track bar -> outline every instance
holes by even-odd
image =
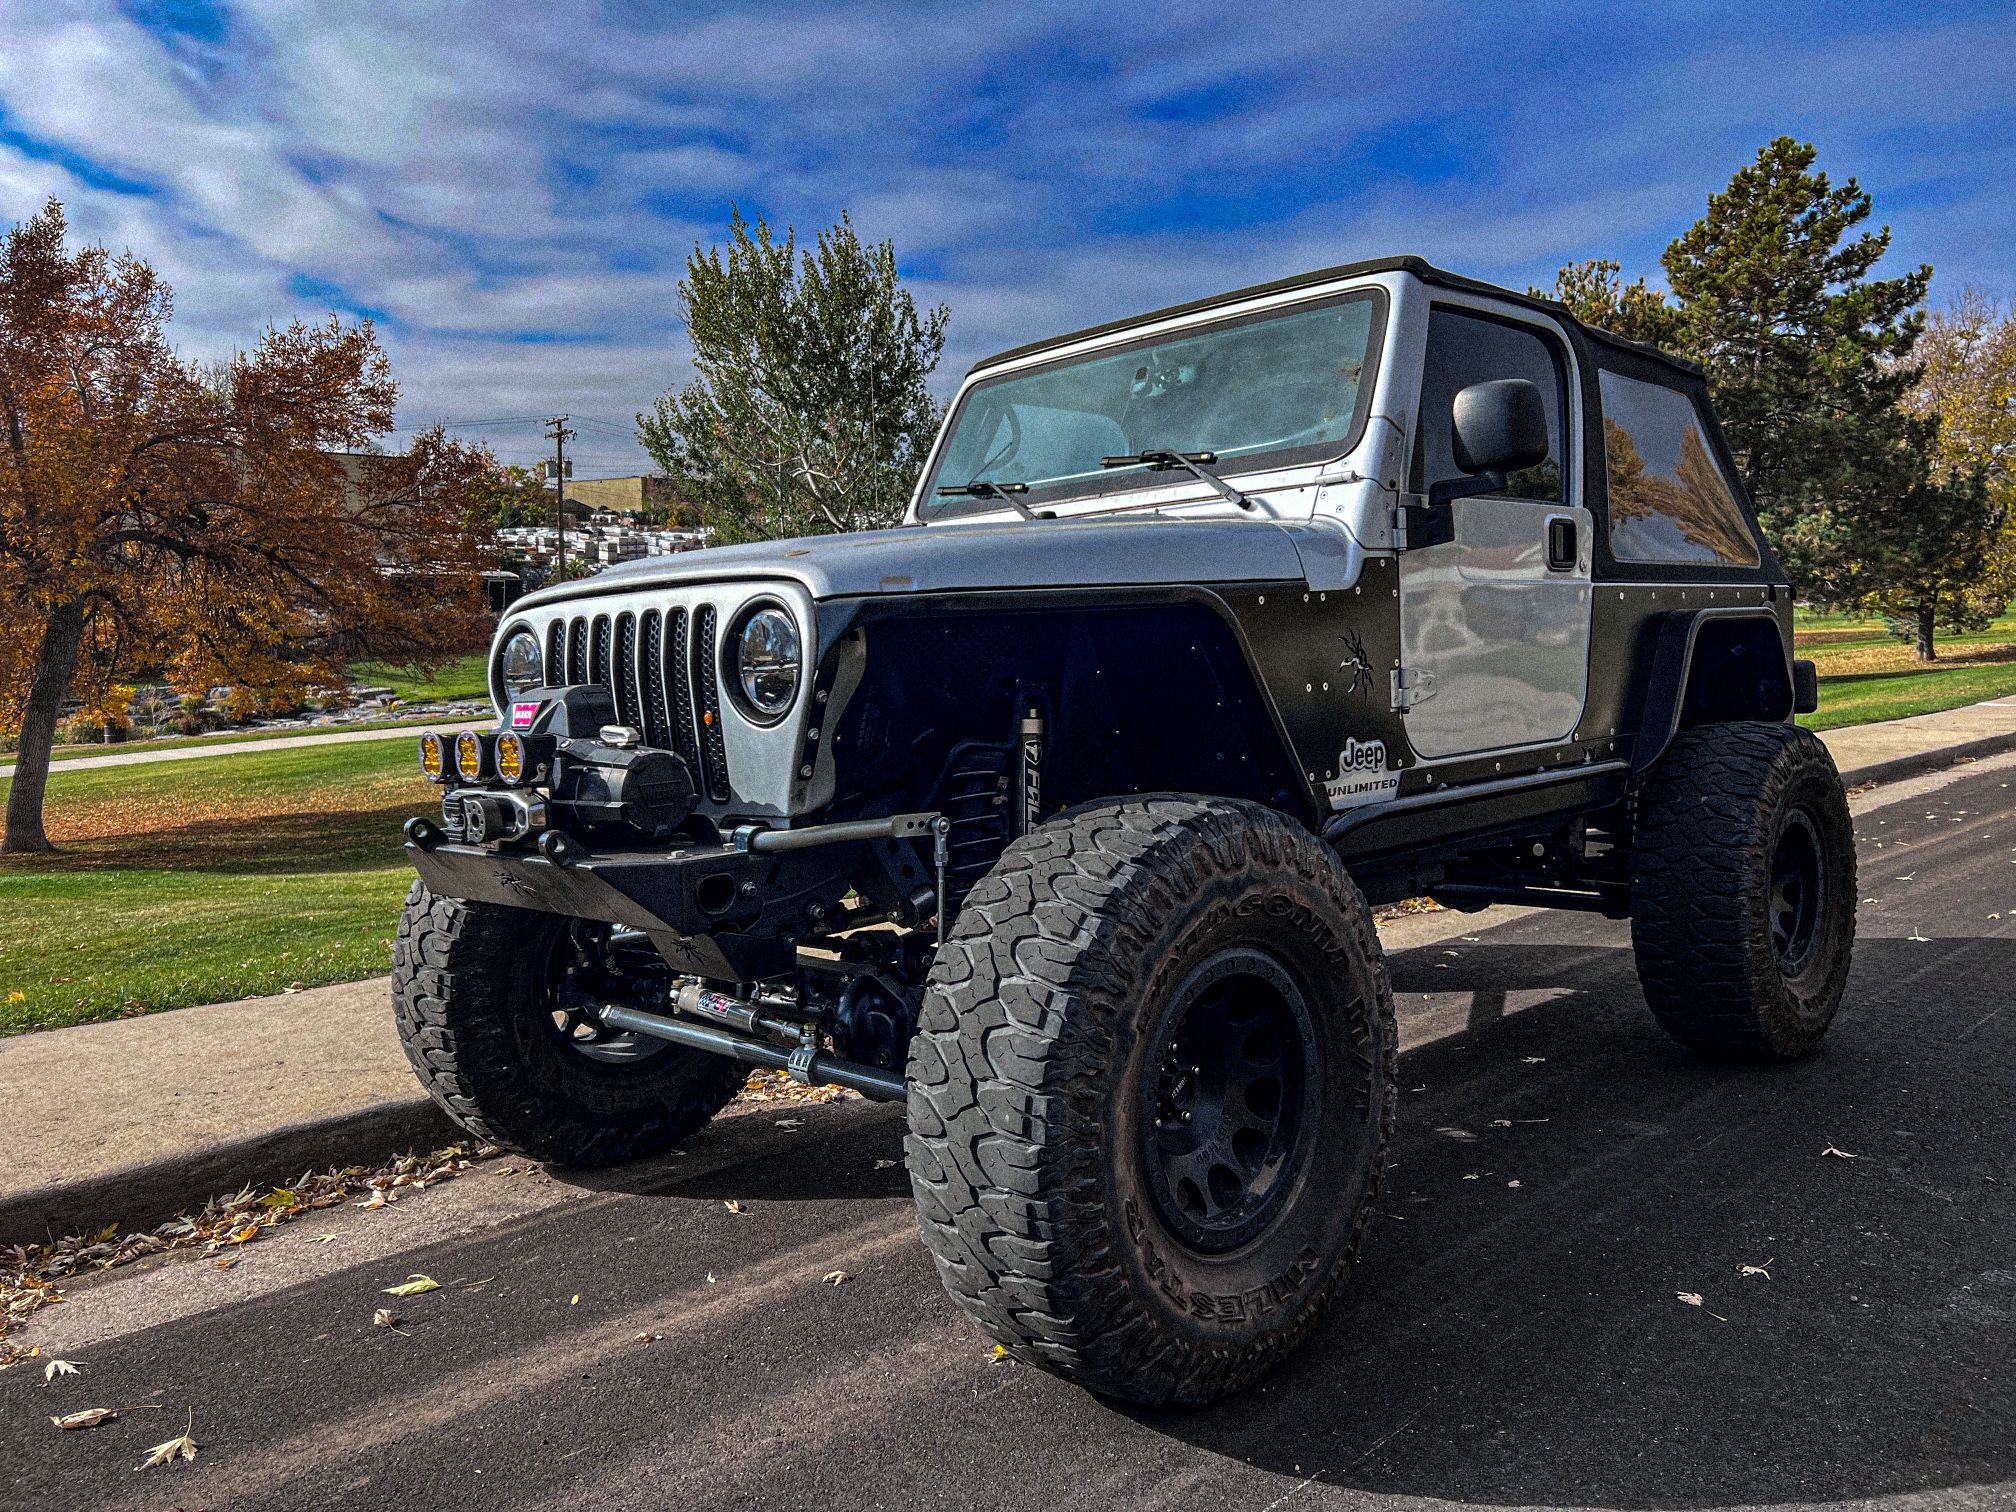
[[[647,1035],[691,1048],[721,1054],[749,1064],[799,1073],[793,1065],[795,1052],[746,1036],[710,1026],[690,1023],[617,1005],[602,1005],[596,1012],[601,1023],[609,1027]],[[835,1084],[879,1100],[902,1101],[908,1096],[905,1078],[900,1072],[884,1071],[816,1051],[803,1060],[803,1079],[810,1084]]]

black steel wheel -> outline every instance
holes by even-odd
[[[1159,1217],[1185,1246],[1200,1254],[1225,1253],[1263,1232],[1288,1198],[1308,1150],[1302,1131],[1319,1120],[1320,1085],[1310,1073],[1322,1053],[1307,997],[1286,970],[1264,951],[1233,947],[1200,964],[1174,991],[1146,1054],[1154,1073],[1140,1081],[1139,1123],[1144,1176]]]
[[[454,1121],[480,1139],[561,1165],[604,1166],[663,1152],[696,1131],[733,1098],[745,1079],[741,1066],[723,1057],[668,1044],[641,1045],[599,1029],[585,1011],[598,992],[617,997],[650,965],[600,927],[541,912],[435,896],[416,882],[401,918],[393,952],[393,1000],[402,1045],[423,1086]]]
[[[1815,735],[1790,725],[1743,722],[1699,727],[1677,736],[1640,791],[1632,843],[1632,939],[1641,987],[1658,1021],[1675,1039],[1705,1053],[1752,1060],[1783,1060],[1815,1051],[1839,1008],[1847,983],[1855,934],[1856,868],[1852,823],[1833,759]]]
[[[949,1294],[1014,1356],[1105,1393],[1145,1403],[1206,1402],[1252,1382],[1303,1339],[1340,1283],[1368,1225],[1394,1120],[1397,1058],[1392,1000],[1368,908],[1330,849],[1280,813],[1231,800],[1165,795],[1093,804],[1068,812],[1013,843],[968,898],[933,966],[910,1062],[908,1161],[922,1233]]]
[[[577,919],[553,935],[546,971],[547,1019],[557,1039],[574,1053],[606,1065],[628,1065],[675,1048],[657,1037],[612,1029],[602,1023],[595,1011],[600,1004],[626,999],[636,993],[641,983],[662,984],[669,975],[665,960],[647,945],[618,941],[610,924]]]

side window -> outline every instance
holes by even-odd
[[[1609,532],[1613,557],[1622,562],[1755,566],[1759,560],[1755,539],[1727,478],[1709,448],[1701,418],[1687,394],[1604,370],[1600,375],[1609,499]]]
[[[1413,459],[1414,490],[1423,491],[1436,482],[1463,477],[1452,456],[1452,405],[1457,392],[1474,383],[1502,378],[1525,378],[1534,382],[1546,400],[1551,452],[1545,463],[1512,475],[1504,492],[1510,496],[1557,502],[1565,500],[1563,468],[1565,388],[1563,366],[1555,345],[1531,328],[1437,306],[1431,311],[1420,414],[1421,422]]]

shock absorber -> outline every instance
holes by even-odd
[[[1017,729],[1017,778],[1013,822],[1015,835],[1026,835],[1041,823],[1042,771],[1045,751],[1046,725],[1040,704],[1031,696],[1025,696],[1020,702],[1022,712]]]

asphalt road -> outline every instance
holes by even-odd
[[[0,1374],[0,1505],[62,1508],[1196,1507],[1511,1505],[1686,1509],[1752,1504],[2016,1507],[2016,1010],[2016,771],[2005,760],[1934,793],[1862,814],[1862,936],[1848,1003],[1821,1056],[1788,1069],[1733,1069],[1696,1061],[1661,1038],[1638,999],[1624,926],[1570,915],[1536,915],[1393,957],[1403,1016],[1403,1113],[1385,1207],[1361,1267],[1310,1345],[1255,1391],[1205,1411],[1147,1412],[1115,1405],[990,1355],[988,1344],[944,1299],[911,1227],[895,1109],[862,1103],[724,1118],[677,1157],[592,1178],[554,1176],[502,1161],[382,1211],[313,1215],[248,1248],[231,1271],[183,1256],[79,1286],[28,1335],[84,1368],[46,1387],[32,1367]],[[48,1416],[86,1406],[160,1403],[93,1430],[59,1433]],[[138,1472],[144,1449],[180,1431],[192,1413],[198,1460]],[[414,1272],[445,1288],[402,1302],[381,1294]],[[390,1303],[402,1332],[371,1326]]]

